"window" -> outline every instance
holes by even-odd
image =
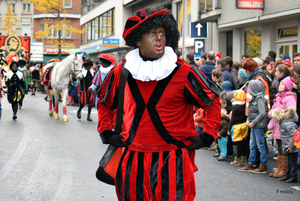
[[[205,12],[205,0],[200,0],[199,3],[199,10],[203,12]]]
[[[212,0],[206,0],[207,2],[207,10],[212,10],[213,6],[212,4],[213,4]]]
[[[65,31],[64,32],[62,36],[65,38],[71,38],[71,25],[66,25]]]
[[[91,35],[92,35],[91,28],[92,28],[91,25],[92,24],[91,21],[87,23],[88,26],[86,32],[87,30],[87,41],[90,42],[92,40]]]
[[[103,20],[103,28],[102,26],[103,34],[103,38],[107,37],[107,33],[108,21],[108,13],[104,13],[102,16]]]
[[[251,57],[261,57],[261,30],[248,30],[250,31],[245,31],[245,54],[247,54]]]
[[[177,13],[176,18],[178,23],[178,27],[180,35],[181,38],[182,36],[182,30],[183,14],[183,9],[182,2],[180,2],[176,4],[176,12],[177,10],[176,15]]]
[[[58,30],[56,28],[52,28],[54,29],[51,29],[47,37],[48,38],[53,38],[51,37],[56,38],[58,37]],[[43,24],[41,24],[41,31],[45,31],[45,29],[47,26],[48,25]],[[50,29],[53,25],[53,24],[51,24],[49,25],[48,26]]]
[[[113,9],[107,12],[88,22],[84,25],[85,27],[86,32],[85,33],[83,36],[83,43],[85,43],[96,40],[113,35],[114,35],[115,31],[115,27],[114,29],[115,23],[115,10]]]
[[[72,0],[66,0],[63,4],[64,8],[72,8]]]
[[[112,20],[113,22],[112,17],[112,10],[111,10],[107,12],[107,35],[110,36],[112,35]]]
[[[84,43],[87,43],[88,41],[88,23],[86,23],[85,26],[84,41]]]
[[[23,13],[30,13],[31,11],[31,4],[23,4]]]
[[[93,23],[94,29],[94,39],[97,40],[98,40],[99,36],[99,18],[98,17],[93,20],[94,24]]]
[[[11,13],[15,13],[15,4],[11,3],[10,5],[12,10]],[[9,5],[9,4],[8,3],[8,5]],[[8,9],[9,9],[9,8],[8,7]]]
[[[278,38],[284,38],[289,37],[298,36],[298,28],[296,27],[291,28],[279,29],[278,30]]]
[[[29,24],[22,24],[22,35],[23,37],[26,33],[28,36],[31,36],[31,25]]]
[[[103,38],[103,20],[102,16],[99,16],[99,38]]]

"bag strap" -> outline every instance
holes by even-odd
[[[125,87],[127,79],[129,72],[124,66],[126,62],[127,61],[125,61],[122,66],[122,67],[119,84],[118,104],[117,110],[116,125],[114,130],[116,134],[120,134],[122,130],[123,118],[123,111],[124,99],[124,95]]]

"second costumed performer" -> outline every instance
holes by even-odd
[[[140,9],[127,20],[123,34],[126,44],[135,48],[126,55],[124,67],[129,71],[124,93],[123,122],[122,131],[119,136],[113,131],[116,111],[120,76],[123,63],[110,70],[103,84],[97,104],[98,108],[98,131],[104,144],[112,144],[116,146],[127,146],[119,165],[115,181],[116,192],[119,200],[131,201],[138,200],[177,200],[190,201],[195,199],[196,191],[196,186],[194,174],[197,168],[194,162],[195,150],[204,147],[208,147],[216,139],[221,121],[220,115],[221,107],[218,88],[205,78],[204,74],[194,67],[186,64],[176,56],[175,51],[178,47],[179,34],[176,21],[169,11],[162,9]],[[204,108],[204,128],[201,137],[195,129],[193,118],[193,105]]]
[[[91,67],[93,66],[93,62],[89,59],[83,62],[83,66],[82,73],[83,77],[80,81],[80,106],[78,111],[77,112],[77,118],[80,119],[81,119],[81,112],[82,108],[86,105],[88,105],[88,108],[87,121],[92,121],[91,116],[90,118],[92,108],[94,104],[94,98],[95,100],[94,94],[95,93],[89,90],[88,89],[90,85],[91,85],[94,74],[94,70]]]

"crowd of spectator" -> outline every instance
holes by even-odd
[[[193,54],[187,54],[185,61],[189,64],[198,67],[206,77],[220,88],[220,94],[222,107],[221,116],[222,123],[219,129],[219,135],[213,146],[208,149],[218,153],[214,154],[218,161],[223,161],[230,157],[235,159],[230,164],[234,166],[246,165],[237,170],[241,172],[267,173],[267,161],[268,151],[271,147],[274,151],[273,160],[277,160],[277,165],[269,175],[270,176],[289,183],[297,182],[297,159],[300,166],[300,159],[299,150],[292,138],[300,125],[299,114],[300,108],[298,103],[300,92],[300,53],[294,54],[292,59],[286,54],[276,57],[275,51],[269,51],[267,57],[263,60],[257,57],[251,59],[247,54],[241,56],[241,61],[233,61],[231,57],[227,56],[223,58],[216,57],[214,51],[210,51],[193,61]],[[202,108],[195,108],[195,113],[194,117],[196,129],[200,135],[203,129],[203,114],[205,114]],[[270,136],[272,140],[272,147],[267,146],[267,136]],[[234,146],[236,146],[236,151],[232,151]]]

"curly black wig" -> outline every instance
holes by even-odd
[[[19,63],[15,61],[12,61],[10,64],[10,69],[12,69],[12,67],[15,63],[16,64],[18,68],[19,64]]]
[[[18,64],[19,62],[19,65],[25,66],[26,65],[26,61],[24,60],[19,60]]]
[[[167,15],[162,15],[154,16],[149,19],[148,19],[141,24],[135,29],[125,38],[126,44],[127,45],[134,48],[139,48],[136,44],[142,37],[143,34],[147,32],[150,33],[151,30],[161,26],[165,29],[166,35],[166,46],[168,46],[172,47],[174,51],[176,51],[178,47],[179,33],[178,29],[178,25],[174,17],[171,12],[166,9],[158,8],[145,8],[146,14],[148,16],[160,10],[165,10],[167,11]]]

